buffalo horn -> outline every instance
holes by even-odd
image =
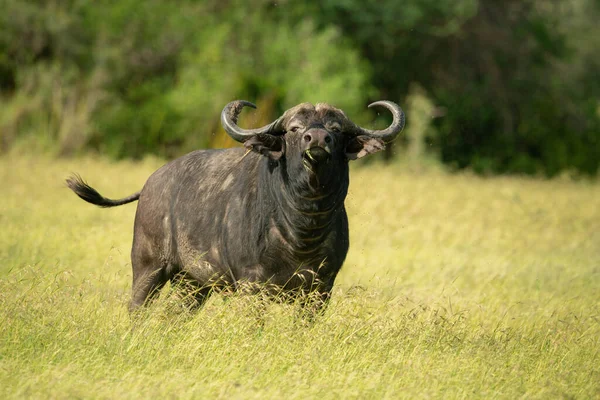
[[[371,130],[356,126],[358,135],[365,135],[381,139],[386,143],[392,142],[402,130],[405,124],[405,115],[401,108],[396,104],[390,101],[378,101],[369,105],[368,107],[382,106],[389,110],[393,116],[393,120],[391,124],[388,128],[381,130]]]
[[[224,129],[233,139],[239,142],[244,142],[254,136],[261,134],[270,134],[274,135],[282,133],[280,125],[281,118],[267,125],[260,128],[250,129],[243,129],[237,125],[237,119],[242,110],[246,106],[256,109],[256,105],[250,102],[243,100],[236,100],[226,105],[222,111],[221,116],[221,122]]]

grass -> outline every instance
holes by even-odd
[[[132,328],[126,309],[130,287],[130,251],[135,204],[103,211],[83,202],[65,188],[62,180],[76,170],[103,194],[116,199],[138,190],[150,174],[162,163],[158,160],[114,163],[95,158],[57,161],[38,157],[6,156],[0,160],[0,398],[7,398],[458,398],[600,398],[600,185],[596,182],[548,181],[520,178],[480,178],[466,174],[450,175],[434,172],[413,175],[397,168],[375,165],[354,169],[348,201],[352,242],[347,261],[337,281],[332,303],[325,315],[309,326],[297,321],[292,307],[273,304],[263,314],[264,325],[256,322],[257,302],[253,297],[235,297],[227,302],[215,295],[198,314],[179,309],[174,291],[167,291]]]

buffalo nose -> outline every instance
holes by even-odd
[[[328,144],[332,141],[331,135],[327,131],[323,130],[317,130],[308,132],[303,136],[303,140],[308,144],[308,148],[317,147],[328,148]]]

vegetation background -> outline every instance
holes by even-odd
[[[453,168],[469,168],[482,173],[517,173],[555,175],[564,172],[596,175],[600,161],[600,4],[599,0],[327,0],[323,1],[199,0],[64,0],[0,0],[0,153],[16,147],[28,152],[35,148],[61,155],[94,151],[117,158],[140,157],[149,153],[171,158],[199,147],[219,147],[232,145],[219,128],[219,112],[228,101],[242,97],[258,103],[261,110],[253,122],[259,124],[275,118],[288,107],[303,101],[325,101],[339,106],[360,124],[374,121],[366,111],[367,103],[381,98],[396,101],[408,110],[408,129],[405,141],[386,153],[388,160],[410,144]],[[415,103],[426,107],[415,113]]]

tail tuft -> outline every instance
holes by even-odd
[[[135,193],[132,195],[122,199],[116,200],[109,199],[104,197],[98,192],[84,181],[81,176],[77,174],[73,174],[72,176],[66,179],[66,185],[82,199],[90,203],[104,208],[117,206],[129,203],[139,199],[140,192]]]

